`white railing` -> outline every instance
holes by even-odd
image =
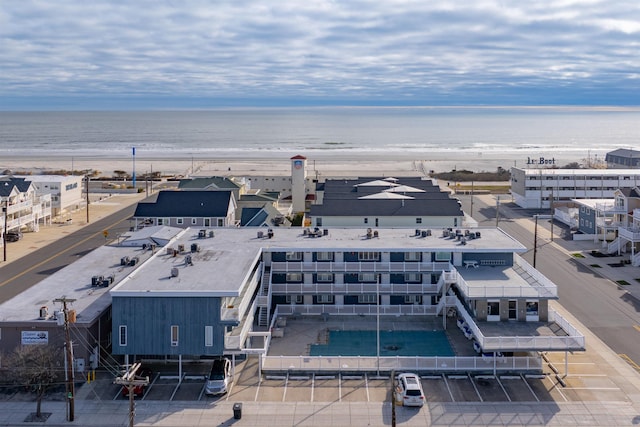
[[[636,267],[639,266],[640,266],[640,252],[635,254],[634,254],[632,258],[632,265]]]
[[[271,265],[272,272],[278,273],[289,272],[334,272],[338,273],[361,272],[402,273],[449,271],[452,265],[448,262],[429,262],[425,263],[417,262],[315,262],[287,261],[285,262],[272,262]]]
[[[531,265],[523,258],[518,255],[514,254],[514,263],[528,273],[535,281],[532,285],[536,288],[540,297],[552,298],[557,296],[557,286],[549,279]]]
[[[484,351],[529,351],[536,350],[540,351],[547,350],[585,350],[585,338],[579,331],[558,313],[553,310],[549,309],[549,321],[554,322],[563,329],[568,336],[559,336],[555,335],[545,336],[508,336],[490,337],[484,336],[462,304],[458,300],[457,304],[458,316],[464,319],[476,340]]]
[[[403,305],[374,305],[277,305],[278,315],[321,315],[325,314],[332,315],[370,315],[374,316],[378,314],[383,315],[436,315],[437,307],[432,305],[409,304]]]
[[[328,294],[370,294],[378,292],[399,294],[420,293],[434,293],[437,289],[437,284],[399,284],[383,283],[379,284],[373,283],[321,283],[308,284],[300,283],[272,283],[270,287],[273,292],[280,294],[317,294],[321,293]]]
[[[542,367],[542,360],[540,356],[530,357],[503,357],[496,359],[495,364],[493,358],[473,357],[407,357],[403,356],[389,357],[359,357],[337,356],[326,357],[320,356],[262,356],[262,371],[267,372],[289,372],[293,371],[314,372],[367,372],[401,370],[406,370],[424,372],[439,372],[502,371],[539,371]]]
[[[618,233],[619,237],[622,237],[626,239],[634,242],[636,241],[640,241],[640,228],[636,227],[618,227]]]
[[[620,249],[620,237],[617,237],[614,241],[610,242],[607,246],[607,253],[611,253],[618,252]]]
[[[260,275],[261,269],[257,269],[252,275],[247,285],[239,296],[232,299],[225,304],[224,300],[222,300],[221,313],[221,320],[226,321],[239,321],[245,314],[250,303],[253,299],[245,297],[247,293],[253,294],[257,286]]]
[[[23,210],[28,210],[30,211],[34,203],[30,200],[26,200],[28,201],[25,201],[13,204],[9,204],[7,211],[7,214],[11,215],[15,213],[19,212]]]
[[[224,344],[225,350],[238,350],[243,347],[247,337],[253,328],[254,318],[256,310],[256,306],[255,301],[251,308],[248,312],[246,318],[243,320],[241,329],[238,332],[238,327],[233,328],[229,334],[224,336]]]

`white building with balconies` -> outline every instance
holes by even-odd
[[[0,204],[2,207],[2,214],[0,217],[0,230],[5,231],[18,231],[22,230],[37,231],[40,223],[51,222],[51,196],[48,194],[38,194],[32,182],[21,178],[4,176],[0,178]],[[5,239],[1,239],[3,243]]]

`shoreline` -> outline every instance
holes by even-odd
[[[136,156],[134,161],[133,157],[86,155],[74,156],[45,154],[38,156],[3,156],[0,161],[0,173],[7,171],[14,174],[27,173],[36,175],[53,171],[99,171],[98,176],[111,177],[116,169],[132,174],[135,167],[136,176],[158,171],[164,176],[178,175],[187,176],[209,176],[213,175],[234,176],[249,176],[266,175],[285,176],[291,173],[290,155],[276,157],[272,155],[268,157],[253,153],[252,155],[242,156],[217,157],[197,155],[179,156]],[[422,153],[419,157],[412,153],[397,153],[371,154],[345,156],[336,154],[319,156],[314,153],[298,153],[307,157],[307,174],[327,177],[336,176],[364,176],[425,175],[432,171],[437,173],[455,170],[468,170],[474,172],[494,172],[500,167],[507,170],[514,166],[519,167],[536,167],[526,164],[529,159],[536,161],[542,156],[532,153],[522,153],[522,157],[515,158],[511,153],[487,156],[482,153]],[[558,153],[552,157],[554,164],[560,167],[573,162],[580,163],[585,160],[573,157],[574,153]]]

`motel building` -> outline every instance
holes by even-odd
[[[84,363],[99,367],[114,356],[124,365],[150,359],[175,362],[182,374],[183,363],[226,354],[235,364],[237,356],[259,358],[260,373],[331,372],[365,372],[409,369],[421,372],[489,372],[542,373],[542,352],[585,351],[585,337],[548,303],[558,298],[556,285],[519,257],[527,248],[498,228],[453,229],[386,229],[300,228],[252,229],[221,228],[210,234],[194,229],[178,230],[164,247],[145,244],[139,247],[123,245],[101,247],[1,306],[0,327],[3,349],[26,343],[36,331],[46,331],[50,343],[61,335],[58,317],[39,312],[45,301],[51,301],[63,295],[74,300],[74,339],[85,344],[76,350]],[[447,355],[393,354],[393,345],[382,356],[380,352],[380,323],[387,321],[422,329],[438,325],[443,333],[460,338],[465,351]],[[341,329],[377,331],[377,352],[355,355],[314,355],[306,348],[314,346],[315,335],[305,344],[300,336],[288,335],[298,322],[329,324],[338,320]],[[289,338],[304,349],[289,354],[273,349]]]
[[[514,167],[511,168],[511,192],[514,202],[521,207],[527,209],[549,209],[552,202],[567,202],[573,199],[602,199],[613,198],[615,190],[634,188],[640,185],[640,169],[551,169],[544,165],[527,169]]]

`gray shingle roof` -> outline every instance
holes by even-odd
[[[156,202],[139,202],[133,217],[226,217],[232,197],[232,191],[217,191],[196,190],[192,191],[161,191],[158,195]]]

